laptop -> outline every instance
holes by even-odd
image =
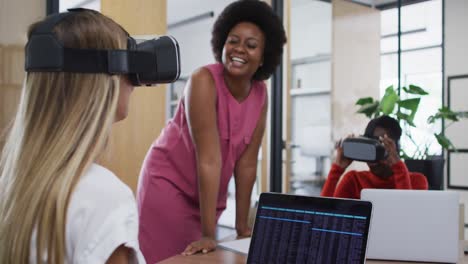
[[[379,259],[392,260],[454,263],[458,261],[459,241],[459,200],[458,193],[451,191],[398,190],[370,189],[363,189],[361,193],[361,200],[371,201],[374,207],[367,255],[368,259]]]
[[[259,200],[252,237],[250,241],[247,264],[263,263],[276,263],[280,264],[291,263],[364,263],[366,256],[366,248],[372,209],[372,204],[366,201],[347,199],[299,196],[273,193],[262,193]]]

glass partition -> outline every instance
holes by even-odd
[[[358,107],[354,104],[358,98],[367,96],[380,98],[388,86],[393,85],[397,91],[399,86],[418,85],[430,93],[422,99],[415,121],[417,128],[402,127],[416,138],[416,145],[430,145],[430,155],[441,155],[441,150],[432,134],[441,130],[441,123],[430,127],[426,121],[428,116],[436,112],[442,105],[442,0],[420,1],[402,1],[402,6],[399,11],[398,1],[344,1],[292,0],[287,1],[290,5],[289,23],[290,31],[289,39],[290,51],[289,72],[290,76],[285,101],[289,102],[286,112],[286,149],[285,170],[287,182],[284,189],[286,192],[311,195],[319,195],[322,187],[334,158],[334,142],[351,133],[358,135],[362,134],[369,119],[357,114]],[[402,147],[414,151],[409,145],[413,145],[407,137],[402,137]],[[353,162],[352,169],[367,170],[367,165],[363,163]],[[402,92],[402,99],[406,98]]]
[[[311,0],[290,1],[290,32],[288,41],[290,46],[290,63],[289,67],[291,78],[289,93],[284,92],[285,96],[290,96],[289,103],[289,108],[285,109],[291,117],[287,128],[290,145],[289,163],[287,174],[289,192],[299,194],[315,194],[319,192],[324,179],[323,174],[329,169],[331,146],[331,80],[332,16],[332,4],[327,2]]]

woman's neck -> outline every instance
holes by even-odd
[[[231,94],[236,100],[241,101],[248,97],[249,93],[250,93],[251,83],[252,80],[249,78],[244,78],[232,77],[226,74],[224,74],[224,80]]]

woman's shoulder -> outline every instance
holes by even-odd
[[[192,73],[189,80],[187,88],[191,91],[195,92],[198,94],[203,94],[208,93],[212,94],[216,93],[216,78],[215,74],[211,71],[205,66],[206,67],[201,67],[197,69],[193,72]],[[191,88],[196,87],[193,89]]]
[[[200,67],[193,71],[190,78],[191,78],[191,81],[213,83],[214,85],[214,80],[216,75],[216,71],[214,67],[210,67],[215,65],[213,65],[212,63],[212,65],[208,65],[201,67]]]
[[[130,216],[136,213],[136,202],[132,190],[125,184],[113,173],[109,170],[97,164],[92,164],[80,179],[71,195],[70,201],[68,206],[67,215],[67,219],[80,219],[86,222],[98,224],[106,218],[123,208]],[[68,223],[80,224],[73,220]]]
[[[134,249],[137,254],[140,254],[137,240],[138,228],[138,216],[135,199],[133,193],[130,188],[126,185],[113,173],[109,170],[97,164],[92,164],[80,179],[71,196],[67,212],[67,221],[66,230],[67,236],[67,252],[72,259],[82,261],[82,263],[104,263],[107,259],[118,246],[123,244],[130,248]]]
[[[97,198],[101,201],[105,202],[108,201],[120,201],[122,202],[133,198],[133,193],[129,187],[124,183],[111,171],[97,164],[91,164],[89,168],[79,180],[73,194],[75,196],[83,196],[79,199],[91,199],[93,200]]]
[[[427,190],[429,187],[428,179],[424,174],[417,172],[409,172],[410,177],[413,189],[422,189]]]
[[[266,82],[263,80],[254,80],[253,83],[254,86],[257,87],[261,88],[262,89],[266,89]]]
[[[267,95],[267,89],[265,81],[260,80],[257,80],[253,81],[253,86],[255,90],[254,90],[256,93],[258,98],[263,101],[267,101],[268,100]]]
[[[80,179],[71,195],[70,201],[68,206],[67,215],[67,219],[81,219],[90,223],[98,223],[121,208],[127,208],[125,209],[129,214],[133,214],[136,210],[136,202],[132,190],[125,184],[113,173],[109,170],[97,164],[92,164]],[[69,223],[78,223],[73,221]]]
[[[224,70],[224,65],[221,63],[211,63],[213,64],[208,64],[201,67],[196,70],[203,70],[212,75],[222,75]]]

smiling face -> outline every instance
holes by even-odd
[[[234,26],[229,33],[226,39],[223,50],[222,61],[226,70],[229,75],[249,78],[250,79],[261,65],[263,61],[263,57],[265,42],[265,38],[264,34],[259,27],[252,23],[248,22],[241,22]]]

